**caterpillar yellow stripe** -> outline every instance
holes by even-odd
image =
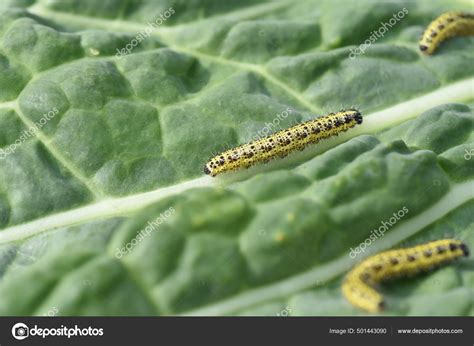
[[[448,12],[443,14],[430,23],[426,30],[424,32],[419,43],[419,47],[422,52],[428,55],[433,54],[440,44],[447,39],[456,36],[467,36],[474,35],[474,14],[461,12]]]
[[[267,162],[272,159],[284,157],[294,150],[302,150],[309,145],[318,142],[323,139],[336,135],[362,123],[362,117],[360,112],[354,109],[349,109],[304,122],[260,139],[253,141],[223,152],[211,158],[204,167],[204,173],[213,176],[226,172],[235,171],[240,169],[247,168],[258,163],[262,163]]]
[[[466,257],[470,254],[467,245],[458,240],[452,239],[443,239],[423,244],[410,248],[386,251],[370,257],[359,264],[348,273],[342,285],[342,291],[347,300],[353,305],[369,312],[381,312],[385,307],[384,297],[375,289],[377,284],[388,279],[404,276],[410,276],[436,267],[445,264],[462,257]]]

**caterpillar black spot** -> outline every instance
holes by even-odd
[[[385,307],[385,302],[383,296],[374,288],[377,284],[386,280],[403,276],[408,276],[416,274],[420,272],[429,270],[462,257],[466,257],[470,254],[467,245],[458,240],[452,239],[444,239],[435,241],[409,248],[386,251],[370,257],[359,264],[348,273],[342,285],[342,291],[347,300],[353,305],[369,312],[381,312]]]
[[[419,47],[422,52],[428,55],[432,55],[442,42],[449,38],[456,36],[467,36],[474,35],[474,14],[459,12],[448,12],[443,14],[430,23],[426,30],[424,32],[419,43]]]
[[[291,152],[297,150],[302,150],[309,145],[338,134],[344,132],[358,124],[362,124],[362,116],[360,112],[354,109],[349,109],[304,122],[260,139],[253,141],[223,152],[211,158],[204,167],[204,173],[213,176],[226,172],[235,171],[240,169],[247,168],[258,163],[263,163],[276,158],[281,158],[286,156]]]

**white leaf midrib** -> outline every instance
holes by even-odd
[[[79,224],[86,222],[95,220],[127,215],[142,208],[166,197],[193,188],[212,185],[212,178],[206,176],[168,187],[158,189],[150,192],[142,193],[125,197],[106,199],[96,203],[52,215],[26,223],[10,227],[0,232],[0,244],[5,243],[19,241],[52,229],[62,228]]]
[[[117,216],[127,215],[134,211],[139,210],[165,197],[185,191],[192,188],[217,185],[223,182],[206,176],[168,187],[160,188],[156,190],[124,197],[106,199],[86,206],[48,216],[25,223],[0,230],[0,244],[5,243],[19,241],[38,234],[54,229],[66,227],[90,221]],[[364,123],[336,138],[324,142],[295,155],[316,155],[358,135],[376,133],[393,125],[413,118],[425,111],[441,104],[473,98],[472,86],[474,82],[474,78],[465,80],[460,81],[419,97],[390,107],[385,110],[378,111],[364,117]],[[288,159],[292,160],[291,155]]]

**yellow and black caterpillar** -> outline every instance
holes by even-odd
[[[311,144],[316,143],[323,139],[336,135],[362,123],[362,117],[360,112],[354,109],[349,109],[304,122],[260,139],[253,141],[223,152],[210,159],[204,167],[204,173],[214,176],[222,173],[250,167],[255,164],[265,162],[278,157],[284,157],[294,150],[302,150],[307,146]]]
[[[369,312],[378,312],[383,310],[385,306],[384,297],[373,288],[380,282],[393,278],[404,276],[410,276],[422,271],[426,271],[459,258],[469,256],[469,250],[467,245],[458,240],[450,239],[445,239],[422,244],[411,248],[392,250],[383,252],[368,258],[358,265],[348,273],[342,285],[342,292],[349,302],[358,307]]]
[[[474,14],[459,12],[448,12],[443,14],[430,23],[426,30],[424,32],[420,40],[419,45],[420,50],[424,53],[430,55],[435,51],[442,42],[449,38],[456,36],[465,36],[474,35]]]

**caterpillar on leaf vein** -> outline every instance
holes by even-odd
[[[360,112],[354,109],[349,109],[304,122],[262,138],[225,151],[211,158],[204,167],[204,173],[213,176],[223,173],[237,170],[247,168],[256,164],[268,162],[270,160],[287,156],[291,152],[297,150],[302,150],[309,145],[344,132],[358,124],[362,124],[362,116]]]

